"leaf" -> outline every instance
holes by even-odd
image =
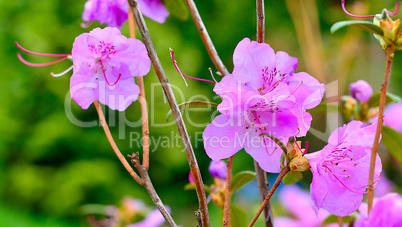
[[[392,156],[402,165],[402,147],[400,143],[402,140],[402,134],[389,127],[385,126],[383,126],[382,131],[382,137],[381,141],[387,149]]]
[[[180,110],[187,108],[205,107],[215,107],[215,109],[218,105],[218,104],[210,102],[202,101],[188,101],[190,102],[185,102],[178,105]],[[170,109],[166,116],[166,121],[169,121],[169,118],[172,112]]]
[[[184,21],[188,19],[189,12],[188,11],[187,4],[186,6],[185,0],[164,0],[164,4],[170,14],[179,19]]]
[[[247,213],[239,206],[232,204],[231,204],[229,208],[230,220],[231,227],[243,227],[248,225],[248,220]]]
[[[195,184],[188,183],[188,185],[187,183],[184,187],[184,190],[196,190],[195,185]],[[212,190],[209,186],[205,185],[204,186],[205,192],[210,193],[212,192]]]
[[[88,204],[80,207],[80,210],[83,215],[97,214],[100,215],[107,215],[107,206],[96,204]]]
[[[255,172],[249,171],[243,171],[236,174],[232,177],[231,184],[231,193],[233,193],[235,192],[248,183],[253,180],[256,176]]]
[[[351,21],[341,21],[334,24],[330,29],[331,33],[333,33],[340,29],[340,28],[348,26],[354,26],[380,36],[383,37],[384,35],[384,33],[382,29],[378,26],[369,21],[366,21],[355,20]]]
[[[331,103],[321,102],[318,106],[312,109],[311,109],[307,111],[311,114],[324,114],[332,112],[342,112],[344,111],[344,107],[339,105],[338,103]]]
[[[273,140],[283,151],[286,156],[287,156],[287,147],[277,138],[271,135],[264,133],[262,133],[258,136],[267,136]]]
[[[301,172],[291,171],[289,172],[284,176],[283,181],[284,184],[287,185],[295,184],[296,183],[302,179],[303,179],[303,176]]]
[[[325,225],[336,223],[338,223],[338,219],[337,219],[338,217],[332,214],[330,215],[324,220],[322,224]],[[342,217],[343,223],[349,223],[355,218],[352,216],[344,216],[346,217]]]
[[[372,95],[368,102],[369,106],[369,108],[371,108],[379,106],[380,98],[380,93],[376,93]],[[398,96],[391,93],[387,93],[386,100],[386,105],[390,103],[391,102],[400,102],[402,98]]]

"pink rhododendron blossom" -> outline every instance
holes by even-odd
[[[88,0],[85,4],[84,13],[83,11],[82,20],[91,22],[95,20],[99,21],[101,24],[105,23],[111,27],[116,27],[120,28],[124,22],[128,20],[128,4],[126,0]]]
[[[329,138],[328,143],[321,151],[306,155],[309,161],[313,175],[313,179],[310,190],[315,209],[323,208],[333,214],[339,216],[346,216],[358,209],[363,200],[363,196],[366,192],[368,182],[371,150],[373,143],[377,124],[367,125],[359,121],[353,121],[335,130]],[[377,153],[374,179],[378,182],[382,167],[380,158]]]
[[[401,213],[402,209],[402,196],[396,193],[389,193],[382,197],[378,198],[374,198],[373,207],[370,213],[370,215],[368,218],[368,207],[366,203],[362,204],[359,209],[360,213],[357,219],[354,224],[354,227],[398,227],[402,226],[402,217]]]
[[[359,81],[350,84],[350,96],[357,100],[361,102],[365,102],[369,100],[373,93],[373,90],[370,84],[363,80],[359,80]]]
[[[331,214],[324,210],[320,210],[317,215],[312,207],[312,202],[311,198],[309,194],[298,187],[294,185],[290,185],[282,188],[279,194],[279,199],[280,203],[289,213],[291,217],[275,217],[274,219],[276,227],[301,227],[299,226],[318,227],[323,226],[322,224],[325,219]],[[333,224],[324,226],[328,227],[334,227],[339,225],[337,224]]]
[[[402,103],[392,103],[388,105],[387,105],[384,111],[384,125],[390,127],[399,132],[402,133],[402,117],[401,119],[402,113]],[[377,121],[377,117],[376,116],[374,121]]]
[[[218,160],[216,161],[211,161],[209,168],[209,171],[212,176],[216,178],[225,179],[226,179],[227,171],[226,163],[224,161]]]
[[[140,222],[134,224],[130,224],[125,227],[157,227],[162,226],[162,225],[165,221],[164,217],[162,215],[159,210],[153,210],[145,219]],[[165,208],[170,212],[169,206]]]
[[[82,16],[82,20],[91,22],[95,20],[99,21],[101,24],[105,23],[111,27],[116,27],[120,28],[124,22],[128,20],[129,7],[126,0],[88,0],[85,4],[85,8]],[[156,21],[160,23],[163,23],[169,14],[166,8],[163,3],[159,0],[137,0],[140,9],[143,14],[151,19]]]
[[[262,169],[269,172],[280,172],[280,159],[282,151],[275,142],[266,136],[260,136],[260,134],[268,134],[276,137],[286,144],[290,136],[304,136],[310,127],[312,116],[305,111],[316,106],[321,102],[324,91],[324,85],[305,72],[295,73],[298,62],[296,58],[290,56],[286,53],[280,51],[276,53],[268,44],[255,42],[245,38],[237,46],[234,52],[234,68],[233,73],[224,77],[220,82],[215,85],[214,91],[222,97],[222,102],[218,105],[218,109],[221,114],[214,119],[212,123],[207,126],[203,134],[204,146],[207,153],[213,160],[217,160],[230,157],[238,151],[243,148],[258,162]]]
[[[155,21],[160,23],[164,23],[169,14],[169,13],[164,5],[161,1],[162,0],[137,0],[140,11],[141,9],[142,14],[151,19]]]
[[[97,100],[115,110],[123,111],[138,97],[139,89],[135,83],[133,77],[146,75],[150,69],[150,61],[145,47],[142,42],[136,39],[123,36],[117,28],[108,27],[103,29],[97,28],[88,33],[82,34],[75,39],[72,51],[72,57],[74,66],[73,70],[74,72],[70,81],[70,90],[72,99],[76,101],[83,109],[87,109],[91,103]]]

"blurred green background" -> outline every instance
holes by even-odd
[[[97,121],[97,114],[93,105],[87,110],[83,110],[73,101],[69,99],[69,79],[71,73],[59,78],[51,78],[50,72],[59,73],[73,64],[68,60],[51,66],[35,68],[24,65],[17,58],[16,53],[21,52],[13,43],[18,41],[23,47],[36,52],[47,53],[70,53],[75,37],[98,26],[105,27],[96,22],[86,29],[80,28],[81,16],[85,1],[44,0],[40,1],[4,1],[0,2],[1,81],[0,92],[0,226],[88,226],[85,218],[80,211],[80,207],[86,204],[117,204],[126,195],[141,199],[151,205],[151,201],[145,190],[132,179],[115,156],[99,124],[94,127],[81,127],[68,120],[73,118],[88,122]],[[335,97],[347,94],[349,83],[361,79],[367,80],[375,91],[379,91],[384,69],[384,55],[376,40],[369,34],[350,27],[331,35],[328,28],[337,21],[352,19],[342,12],[339,0],[297,0],[275,1],[265,1],[266,29],[266,40],[276,51],[282,50],[299,59],[298,71],[306,71],[326,84],[336,81],[335,91],[327,97]],[[150,119],[151,148],[150,165],[150,175],[162,201],[173,209],[172,214],[178,224],[185,226],[196,226],[193,211],[197,209],[197,199],[194,191],[184,191],[183,187],[188,181],[189,167],[179,139],[174,144],[170,139],[178,134],[174,124],[164,119],[170,107],[163,100],[163,95],[153,68],[145,80]],[[179,103],[192,99],[201,100],[205,97],[219,103],[212,84],[188,80],[187,88],[173,66],[169,54],[169,47],[173,48],[176,59],[183,73],[195,77],[210,79],[208,67],[214,68],[191,18],[183,21],[170,16],[163,25],[146,19],[152,38],[165,71],[175,91]],[[246,36],[255,40],[256,24],[255,1],[195,0],[201,15],[218,52],[230,72],[233,68],[232,53],[238,42]],[[106,115],[113,135],[122,153],[127,154],[143,150],[136,137],[141,132],[139,103],[135,102],[123,114],[106,108]],[[203,129],[217,113],[209,110],[198,111],[186,109],[184,116],[206,185],[213,182],[208,172],[209,159],[203,148],[201,137]],[[365,1],[347,1],[349,10],[361,14],[380,13],[383,7],[393,10],[395,0],[378,1],[369,0]],[[255,182],[237,193],[234,202],[249,210],[249,219],[258,208],[256,186]],[[395,94],[402,95],[402,56],[397,52],[391,78],[390,89]],[[400,185],[401,167],[384,153],[385,170],[389,178]],[[234,161],[234,172],[253,169],[253,161],[244,151],[236,154]],[[310,151],[316,151],[324,146],[325,142],[309,134],[306,140],[310,141]],[[312,127],[329,135],[322,116],[315,116]],[[210,210],[213,226],[220,226],[219,209],[210,204]],[[32,62],[46,62],[54,59],[45,57],[33,56],[23,53],[24,58]],[[301,185],[307,188],[311,177],[308,173]],[[128,36],[128,23],[122,27],[122,33]]]

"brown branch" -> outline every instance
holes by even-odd
[[[265,19],[264,4],[264,0],[256,0],[256,4],[257,20],[257,42],[260,43],[264,43],[265,31]]]
[[[223,227],[227,227],[230,226],[230,211],[229,213],[230,207],[231,189],[232,170],[233,160],[233,156],[230,156],[227,164],[227,168],[226,180],[225,189],[225,197],[223,213]]]
[[[260,202],[263,203],[263,202],[269,191],[269,184],[267,181],[266,171],[262,170],[258,163],[259,162],[254,161],[254,165],[256,173],[257,183],[259,191]],[[273,225],[273,216],[270,203],[269,201],[264,208],[263,214],[264,216],[264,222],[266,227],[272,227]]]
[[[144,182],[143,186],[145,188],[152,199],[154,203],[163,216],[170,227],[178,227],[162,202],[157,193],[154,187],[148,174],[148,170],[143,166],[140,163],[138,153],[133,153],[133,155],[128,155],[128,157],[130,157],[132,162],[137,169]]]
[[[273,194],[279,186],[283,178],[290,170],[289,166],[286,166],[280,173],[277,178],[270,191],[254,217],[248,226],[248,227],[252,227],[255,223],[262,212],[264,208],[268,203]]]
[[[121,153],[118,148],[112,136],[108,126],[105,119],[102,109],[102,108],[97,100],[94,100],[94,105],[97,111],[99,116],[100,122],[104,130],[108,140],[112,147],[114,152],[121,162],[126,169],[134,179],[135,180],[141,185],[145,184],[144,183],[143,181],[136,173],[132,168],[125,158]]]
[[[386,58],[386,64],[384,76],[384,79],[381,90],[380,99],[379,111],[378,115],[376,131],[374,142],[372,148],[370,164],[369,180],[368,187],[368,213],[370,213],[373,204],[374,192],[374,180],[375,168],[376,158],[380,141],[380,137],[382,129],[383,123],[383,117],[386,98],[386,94],[390,76],[392,63],[395,50],[395,47],[391,47],[385,50]]]
[[[174,94],[172,90],[169,82],[164,72],[156,52],[148,30],[145,23],[144,19],[138,7],[136,0],[128,0],[134,16],[135,20],[144,42],[148,52],[151,62],[161,84],[168,101],[181,138],[191,171],[193,176],[200,207],[202,222],[203,226],[210,226],[208,211],[208,206],[205,193],[204,186],[201,175],[195,155],[180,111],[176,100]]]
[[[148,114],[147,105],[145,93],[144,81],[142,75],[141,77],[137,77],[137,82],[140,89],[139,100],[141,110],[142,130],[142,134],[143,156],[143,160],[142,160],[144,168],[148,170],[149,168],[149,133]],[[129,13],[129,20],[130,36],[131,38],[135,38],[135,23],[134,18],[132,13]]]
[[[264,43],[265,39],[265,15],[264,0],[256,0],[257,27],[257,42],[260,43]],[[256,173],[257,183],[259,191],[260,202],[262,203],[267,195],[269,190],[269,185],[267,181],[266,171],[262,170],[258,163],[254,160],[255,171]],[[273,225],[273,217],[271,207],[269,201],[266,206],[264,208],[264,222],[266,227],[272,227]]]
[[[193,0],[186,0],[188,6],[191,14],[195,23],[202,40],[206,48],[209,55],[215,66],[223,76],[229,74],[228,70],[227,69],[220,58],[207,31],[207,30],[201,18],[197,8]]]

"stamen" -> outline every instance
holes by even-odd
[[[26,49],[19,45],[18,42],[15,42],[15,44],[18,48],[27,53],[39,56],[44,56],[59,57],[63,57],[71,55],[72,54],[53,54],[37,53],[33,52]]]
[[[90,21],[86,22],[88,23],[82,22],[81,21],[80,26],[85,29],[86,28],[87,28],[91,25],[93,21],[92,20]]]
[[[177,65],[177,63],[174,58],[174,53],[172,49],[170,48],[169,47],[170,54],[174,65],[177,71],[179,72],[186,84],[186,86],[188,86],[186,81],[185,81],[184,77],[195,80],[202,81],[214,84],[215,85],[216,83],[212,81],[203,79],[196,78],[188,76],[182,73]]]
[[[73,65],[71,66],[64,71],[58,74],[55,74],[52,72],[49,74],[54,77],[59,77],[66,74],[67,73],[73,69]]]
[[[217,83],[218,83],[214,76],[213,75],[212,69],[210,67],[209,69],[210,73],[212,77],[216,84]]]
[[[305,143],[305,152],[302,152],[303,156],[304,155],[307,153],[308,149],[309,142],[307,140]]]
[[[375,15],[360,16],[352,14],[347,11],[345,7],[345,0],[342,0],[342,3],[341,1],[343,10],[347,15],[357,18],[368,18],[375,17]]]
[[[17,53],[17,55],[20,61],[25,64],[29,66],[36,67],[41,67],[51,65],[59,62],[68,58],[68,56],[66,56],[57,60],[51,62],[45,63],[33,63],[29,62],[22,58],[23,57],[19,54],[21,53]]]
[[[386,11],[388,15],[392,16],[396,16],[398,13],[400,7],[400,3],[398,0],[395,5],[395,9],[394,12],[391,12],[386,9],[384,10]]]
[[[301,85],[302,85],[303,81],[300,81],[300,82],[296,88],[295,89],[290,95],[293,95],[298,89]]]
[[[266,152],[268,156],[272,156],[275,152],[276,148],[276,146],[273,152],[271,153],[269,153],[266,142],[264,137],[263,136],[264,147],[266,148]],[[257,114],[254,110],[253,114],[254,112],[255,119],[253,120],[257,120],[258,125],[261,126],[261,123],[259,118],[257,118]],[[260,126],[259,128],[261,132],[262,135],[264,132]],[[257,133],[257,128],[256,131]]]
[[[120,79],[122,75],[123,74],[119,74],[118,78],[117,79],[114,83],[110,84],[106,76],[103,63],[102,64],[102,60],[99,60],[100,64],[101,64],[101,68],[106,82],[109,86],[114,86]]]
[[[347,186],[332,172],[330,168],[327,167],[326,169],[335,177],[335,180],[336,178],[338,182],[341,183],[342,187],[343,186],[350,191],[357,194],[366,194],[369,192],[367,191],[363,192],[359,192],[355,191]]]

